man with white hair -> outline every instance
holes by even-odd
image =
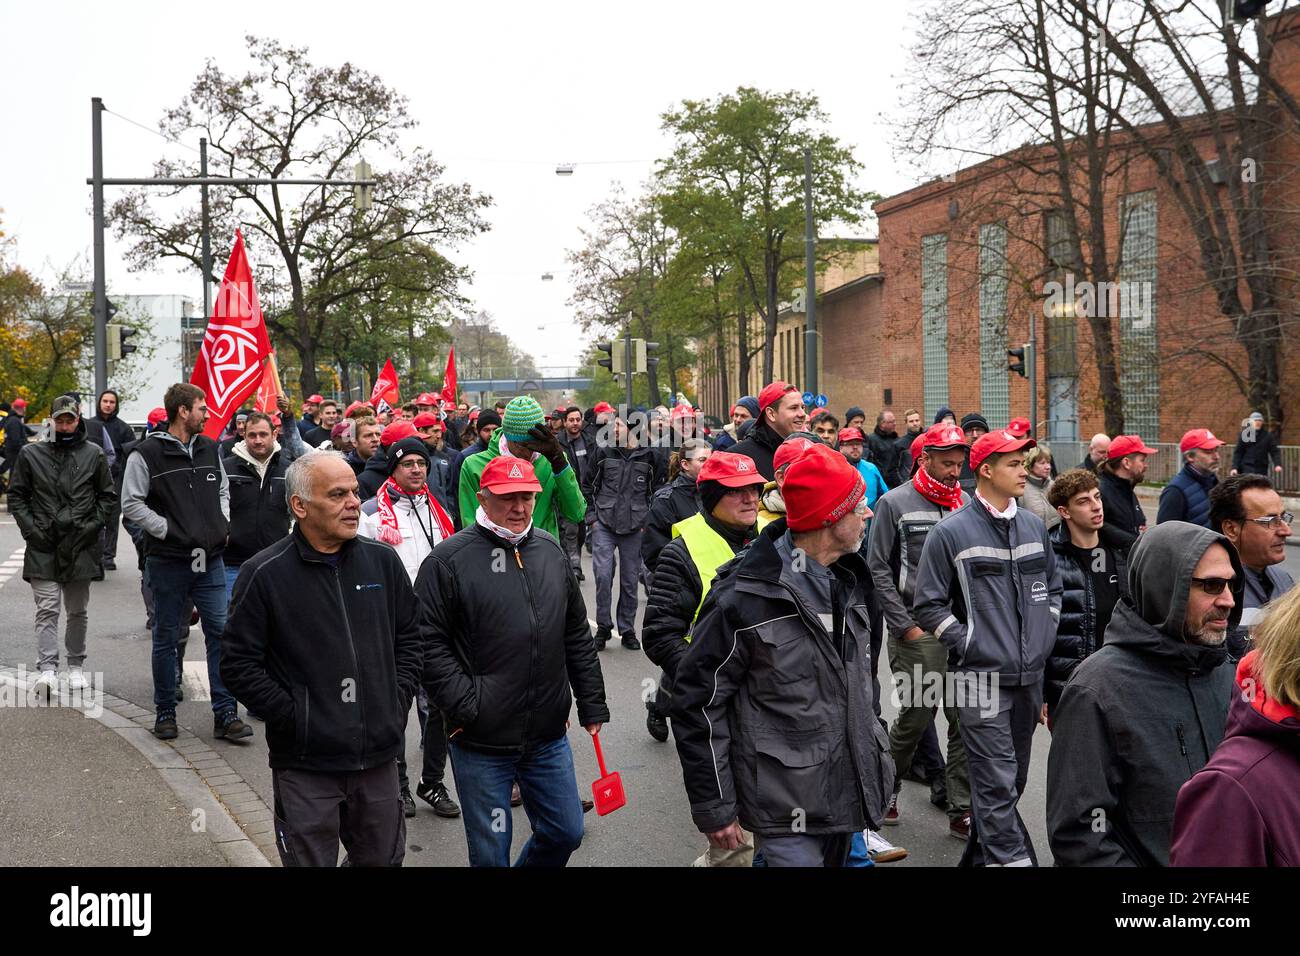
[[[273,789],[277,849],[285,866],[337,866],[340,841],[354,866],[399,866],[405,857],[405,824],[395,762],[402,749],[409,705],[421,678],[424,657],[416,597],[399,554],[387,545],[358,536],[361,504],[355,474],[339,452],[317,449],[296,460],[286,472],[286,495],[297,523],[291,534],[241,564],[223,639],[220,673],[231,693],[265,718]],[[285,600],[286,595],[313,594],[312,601]]]
[[[1111,438],[1103,433],[1097,433],[1091,439],[1088,453],[1078,467],[1086,469],[1096,474],[1101,463],[1107,460]]]

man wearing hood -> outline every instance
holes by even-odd
[[[86,428],[74,398],[64,395],[54,400],[49,440],[24,446],[14,462],[8,504],[25,542],[22,577],[31,584],[36,606],[36,631],[40,672],[35,691],[47,700],[58,693],[58,627],[61,603],[67,613],[65,636],[70,690],[83,690],[88,686],[82,668],[85,654],[89,581],[102,578],[98,537],[117,500],[106,459],[99,449],[86,441]]]
[[[803,430],[806,420],[806,412],[798,388],[781,380],[765,386],[758,397],[759,413],[750,434],[730,449],[733,453],[745,455],[754,461],[759,472],[767,480],[772,480],[774,472],[773,457],[777,447],[790,433]]]
[[[1055,713],[1047,779],[1047,819],[1049,840],[1057,865],[1122,866],[1168,866],[1175,804],[1179,788],[1208,762],[1223,736],[1233,681],[1232,668],[1225,666],[1227,631],[1240,620],[1243,569],[1226,537],[1187,522],[1170,521],[1144,532],[1130,554],[1129,597],[1115,605],[1102,648],[1078,665],[1065,687]]]
[[[96,416],[84,420],[87,440],[99,446],[105,454],[116,497],[113,504],[113,509],[101,533],[101,542],[104,570],[116,570],[115,558],[121,516],[120,501],[121,486],[126,457],[124,447],[136,440],[134,429],[118,417],[119,396],[114,390],[106,390],[99,395]]]

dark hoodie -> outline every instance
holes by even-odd
[[[1168,866],[1175,801],[1180,787],[1207,762],[1222,739],[1233,682],[1225,645],[1211,646],[1188,643],[1182,634],[1193,569],[1210,546],[1219,542],[1229,554],[1236,575],[1233,586],[1236,603],[1229,617],[1229,629],[1240,620],[1243,571],[1235,551],[1224,536],[1185,522],[1171,522],[1146,531],[1130,554],[1129,596],[1116,605],[1105,635],[1104,646],[1074,669],[1054,714],[1047,783],[1047,822],[1050,843],[1057,865]]]
[[[1210,761],[1179,790],[1174,819],[1171,865],[1179,866],[1224,866],[1275,867],[1300,865],[1300,716],[1297,709],[1268,698],[1256,673],[1254,651],[1238,664],[1236,682],[1240,692],[1232,695],[1225,737]]]

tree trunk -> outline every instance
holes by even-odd
[[[345,357],[340,356],[335,358],[339,365],[340,373],[340,382],[343,393],[346,399],[350,401],[351,389],[351,379],[350,364]]]
[[[748,393],[751,365],[751,358],[749,350],[749,341],[748,328],[750,316],[742,302],[737,321],[738,343],[738,366],[739,388],[742,394]]]
[[[302,341],[299,350],[301,365],[299,381],[303,396],[308,396],[319,392],[319,384],[316,367],[317,346],[314,340],[306,336]]]

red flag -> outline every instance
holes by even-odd
[[[210,413],[203,434],[216,439],[243,402],[256,391],[263,377],[263,361],[272,353],[264,319],[257,296],[241,233],[237,229],[233,250],[206,329],[190,382],[204,391]]]
[[[370,400],[371,404],[376,406],[378,412],[378,402],[382,400],[391,408],[396,408],[400,406],[397,375],[390,357],[375,382]]]
[[[270,414],[278,411],[277,402],[278,396],[283,392],[279,380],[275,353],[272,349],[268,360],[265,364],[263,376],[257,392],[255,404],[256,410]]]
[[[456,398],[457,384],[454,351],[454,345],[450,349],[444,376],[444,381],[441,396],[443,406],[454,409],[456,405]]]

